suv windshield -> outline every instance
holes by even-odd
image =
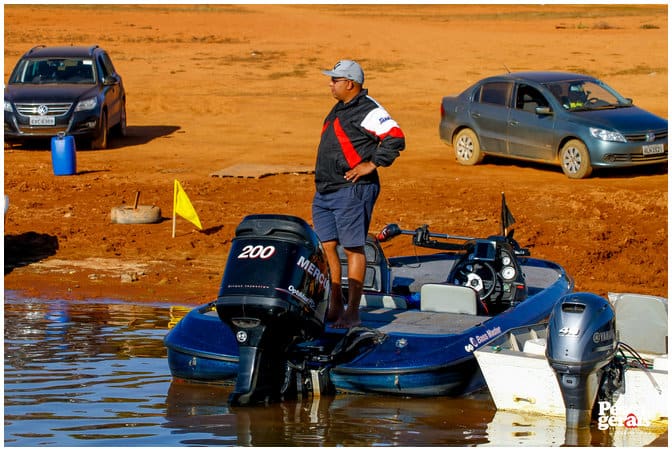
[[[554,83],[547,83],[547,87],[562,105],[567,110],[574,111],[594,109],[613,108],[625,106],[631,106],[631,102],[624,98],[614,90],[600,81],[581,80],[574,81],[566,81]]]
[[[81,84],[91,84],[95,83],[95,74],[93,68],[93,60],[89,58],[50,58],[46,59],[24,59],[18,64],[9,81],[10,84],[20,83],[21,84],[44,84],[55,83],[62,84],[66,83]]]

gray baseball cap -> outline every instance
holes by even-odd
[[[341,60],[335,64],[333,70],[322,70],[323,74],[333,77],[345,78],[351,80],[360,84],[364,84],[364,73],[360,65],[356,62],[352,60]]]

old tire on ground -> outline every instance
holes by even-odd
[[[484,155],[480,149],[480,144],[476,133],[470,129],[466,128],[458,132],[453,141],[453,145],[457,162],[463,165],[474,165],[480,163],[484,159]]]
[[[140,205],[135,208],[131,206],[121,206],[112,208],[110,215],[110,219],[112,223],[123,224],[144,224],[157,223],[161,221],[161,211],[159,207],[156,206]]]

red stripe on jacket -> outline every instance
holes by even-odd
[[[334,129],[335,134],[339,142],[347,162],[352,169],[354,167],[362,161],[361,156],[357,152],[351,142],[349,138],[342,127],[338,118],[336,118],[333,123]]]
[[[403,131],[398,127],[393,127],[387,132],[377,136],[382,140],[389,136],[389,137],[398,138],[403,138],[405,137]]]

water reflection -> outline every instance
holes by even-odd
[[[592,429],[579,438],[565,435],[564,422],[544,417],[528,417],[496,411],[487,393],[464,399],[405,399],[390,397],[343,395],[281,403],[266,407],[229,408],[226,401],[233,387],[171,381],[162,340],[166,333],[191,307],[159,305],[135,305],[118,302],[73,302],[24,299],[6,291],[4,308],[5,320],[5,442],[5,446],[170,446],[193,445],[248,446],[363,446],[380,445],[403,446],[466,446],[485,445],[508,446],[557,446],[568,444],[617,445],[641,446],[655,440],[655,434],[644,435],[644,431],[627,431],[626,438],[622,429],[604,433]]]
[[[226,400],[233,387],[218,387],[180,382],[172,382],[167,397],[167,418],[171,420],[167,426],[183,433],[198,433],[207,435],[204,440],[190,440],[190,444],[210,445],[218,444],[230,437],[236,437],[238,446],[271,446],[280,444],[294,446],[370,446],[375,445],[398,446],[442,445],[462,446],[487,443],[486,428],[494,413],[490,400],[485,397],[455,400],[407,399],[388,397],[349,395],[341,395],[274,404],[267,407],[230,408],[222,405],[221,400]]]
[[[4,308],[5,323],[4,346],[5,358],[4,375],[5,403],[5,445],[34,446],[79,446],[90,444],[109,446],[136,441],[140,444],[152,445],[142,439],[156,435],[152,432],[163,420],[163,400],[170,378],[165,369],[165,353],[160,341],[167,327],[168,316],[154,316],[154,310],[122,303],[84,303],[14,298],[11,293],[6,293]]]

